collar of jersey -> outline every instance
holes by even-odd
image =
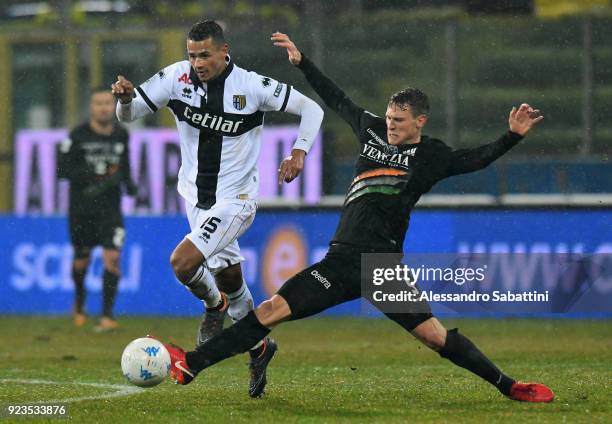
[[[410,150],[411,149],[427,143],[429,142],[429,137],[425,135],[421,135],[421,138],[419,143],[407,144],[403,144],[397,145],[398,149],[398,151],[402,152],[406,150]]]
[[[228,76],[229,76],[232,71],[234,66],[233,62],[229,56],[227,56],[227,65],[225,69],[218,77],[211,81],[206,84],[212,84],[223,83]],[[203,89],[204,88],[201,81],[199,79],[193,68],[190,68],[190,78],[193,83],[196,90],[199,88]]]

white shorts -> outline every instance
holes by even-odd
[[[257,205],[255,200],[227,199],[218,202],[206,211],[186,202],[186,211],[191,231],[186,237],[192,242],[205,257],[205,265],[213,275],[230,266],[241,262],[245,260],[240,254],[240,249],[237,239],[249,228],[253,221],[256,213]]]

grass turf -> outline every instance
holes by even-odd
[[[167,383],[123,397],[68,402],[69,414],[74,422],[233,422],[450,422],[454,423],[493,422],[612,422],[611,382],[612,378],[612,327],[608,321],[519,320],[463,320],[443,321],[448,328],[457,326],[509,375],[521,380],[544,382],[553,388],[557,398],[552,404],[526,404],[507,400],[492,387],[467,371],[456,367],[421,345],[394,323],[381,319],[319,318],[284,324],[273,332],[280,349],[269,370],[267,393],[263,399],[253,400],[247,396],[247,355],[240,355],[203,372],[192,384],[182,387]],[[119,366],[121,352],[127,343],[150,332],[165,341],[171,340],[185,347],[193,346],[197,318],[122,318],[120,331],[107,334],[94,334],[93,323],[75,329],[67,317],[11,317],[0,320],[0,404],[30,402],[105,395],[113,392],[113,388],[74,384],[81,383],[126,384]],[[9,382],[5,379],[46,380],[54,383]],[[35,418],[35,422],[58,421]]]

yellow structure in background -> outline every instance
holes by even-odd
[[[78,111],[79,107],[79,93],[78,56],[78,42],[76,38],[71,37],[64,40],[64,96],[65,100],[64,111],[64,121],[67,127],[72,127],[77,124]]]
[[[0,103],[0,184],[5,187],[0,190],[0,211],[8,211],[12,203],[12,198],[13,162],[11,158],[13,150],[12,123],[12,116],[11,103],[12,99],[11,80],[11,67],[7,65],[11,62],[11,52],[8,37],[0,36],[0,64],[4,64],[0,68]]]
[[[612,8],[612,0],[535,0],[535,11],[538,16],[548,18],[556,18],[569,15],[574,15],[589,12],[596,12],[600,10]]]

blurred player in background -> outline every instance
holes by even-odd
[[[300,272],[287,281],[271,299],[267,300],[240,322],[191,352],[184,352],[179,347],[167,345],[171,356],[171,375],[178,384],[188,384],[203,369],[247,349],[270,332],[272,328],[286,320],[296,320],[311,316],[339,304],[361,297],[361,258],[363,253],[386,253],[401,258],[411,211],[423,193],[427,192],[439,181],[445,178],[482,169],[511,149],[543,118],[538,111],[525,104],[511,110],[508,119],[508,130],[495,141],[472,149],[453,150],[441,141],[421,134],[429,114],[429,100],[421,90],[409,88],[393,94],[388,103],[385,117],[379,117],[354,104],[348,96],[308,60],[285,34],[276,33],[271,37],[275,45],[287,49],[290,62],[299,68],[320,97],[351,126],[360,146],[360,153],[356,166],[355,178],[348,191],[336,232],[324,259]],[[510,399],[531,402],[551,402],[554,393],[542,383],[519,383],[499,370],[470,340],[456,329],[447,330],[432,314],[427,300],[405,302],[406,312],[384,314],[441,356],[483,378]],[[420,296],[417,287],[413,286],[417,300]]]
[[[125,236],[125,231],[120,206],[121,191],[122,185],[129,195],[134,195],[137,189],[132,181],[128,156],[128,133],[126,129],[115,122],[115,103],[113,95],[107,88],[99,88],[92,91],[90,99],[90,116],[88,121],[73,129],[66,140],[60,145],[59,176],[70,180],[69,225],[70,236],[74,250],[72,274],[75,286],[75,300],[73,315],[75,325],[82,326],[86,321],[84,280],[90,260],[92,248],[100,244],[103,249],[103,307],[102,316],[96,328],[97,331],[109,331],[117,328],[118,324],[112,314],[120,277],[120,254]]]
[[[240,68],[231,60],[222,29],[215,21],[202,21],[193,25],[186,39],[188,59],[168,66],[135,89],[132,83],[122,76],[111,86],[118,99],[117,116],[122,121],[130,121],[155,112],[162,107],[168,107],[175,116],[181,147],[181,167],[179,171],[178,191],[184,197],[191,231],[177,246],[171,256],[170,261],[177,279],[205,304],[205,314],[196,338],[198,346],[222,331],[226,312],[234,322],[243,318],[253,309],[253,299],[242,274],[241,263],[244,259],[241,255],[237,239],[248,229],[255,217],[259,178],[257,167],[265,111],[286,111],[301,117],[298,136],[290,156],[281,162],[279,181],[291,182],[302,171],[305,157],[312,145],[320,127],[324,112],[316,103],[288,85]],[[263,393],[266,382],[266,366],[276,350],[274,340],[266,339],[251,347],[249,396],[258,397]]]

